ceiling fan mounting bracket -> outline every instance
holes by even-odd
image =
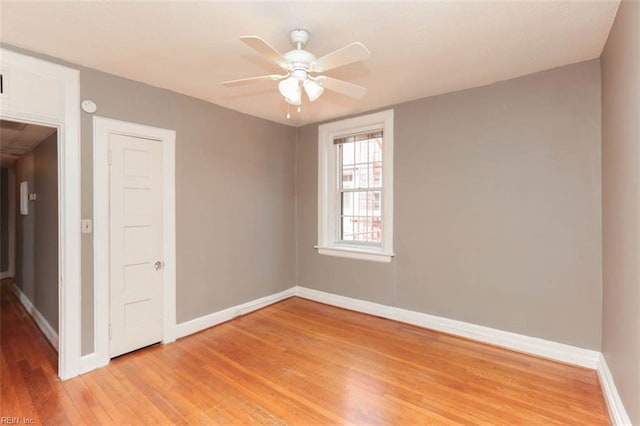
[[[297,49],[301,49],[305,46],[309,39],[309,32],[305,30],[301,29],[295,29],[290,32],[290,39],[293,44]]]

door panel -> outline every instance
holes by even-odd
[[[162,268],[156,269],[155,264],[163,260],[162,233],[162,142],[138,137],[116,134],[110,134],[111,161],[110,174],[110,311],[110,356],[113,357],[162,341],[162,325],[163,279]]]

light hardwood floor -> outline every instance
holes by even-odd
[[[113,360],[109,366],[62,383],[56,377],[57,357],[4,282],[2,286],[1,323],[0,416],[31,418],[38,424],[358,424],[412,425],[417,424],[553,424],[592,425],[609,424],[603,398],[595,371],[545,360],[392,321],[339,309],[295,297],[168,345],[156,345]]]

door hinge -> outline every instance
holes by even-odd
[[[109,325],[109,340],[113,339],[112,338],[112,327],[110,323]]]
[[[108,152],[108,165],[112,166],[112,152],[110,149]]]

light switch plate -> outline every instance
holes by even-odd
[[[84,234],[88,234],[92,233],[92,220],[90,219],[82,219],[81,222],[81,232]]]

